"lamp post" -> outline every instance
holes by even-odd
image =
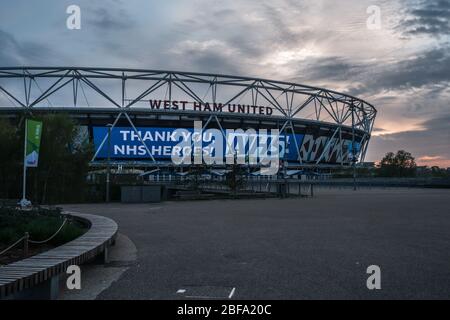
[[[352,127],[352,144],[351,153],[352,157],[353,177],[353,190],[355,191],[357,190],[356,177],[356,162],[357,162],[355,146],[355,126],[354,111],[355,113],[353,102],[352,103],[351,107]]]
[[[108,129],[107,142],[108,140],[107,157],[107,161],[106,180],[106,202],[110,202],[110,159],[111,139],[111,134],[112,124],[107,124]]]

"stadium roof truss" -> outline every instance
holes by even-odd
[[[343,129],[352,134],[354,140],[355,133],[362,137],[360,151],[357,156],[361,162],[364,159],[377,111],[371,104],[350,95],[322,88],[287,82],[247,77],[174,71],[102,68],[54,67],[0,67],[0,113],[16,113],[33,114],[33,111],[48,111],[88,113],[103,112],[115,115],[114,127],[122,116],[129,122],[134,131],[138,131],[129,115],[135,112],[142,114],[175,114],[173,110],[155,110],[150,108],[149,101],[163,98],[169,101],[186,99],[203,104],[208,103],[237,104],[270,106],[273,110],[272,116],[258,116],[260,121],[278,119],[282,122],[280,133],[295,132],[295,126],[301,124],[332,125],[333,133],[315,165],[318,165],[329,147],[332,139],[342,140]],[[224,132],[219,117],[231,115],[227,113],[207,112],[208,118],[204,124],[206,128],[211,121],[216,122],[223,134]],[[199,115],[191,109],[175,111],[177,115]],[[93,161],[107,139],[106,135],[102,144],[96,151]],[[152,162],[157,163],[138,134],[139,138],[152,158]],[[298,156],[299,165],[303,164],[301,158]],[[239,117],[246,117],[250,115],[239,114]],[[299,145],[295,139],[298,151]]]

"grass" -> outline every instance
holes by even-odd
[[[4,207],[0,209],[0,248],[4,248],[13,243],[23,236],[28,231],[30,240],[39,241],[47,239],[53,235],[61,226],[65,218],[61,213],[61,209],[51,209],[37,208],[29,211],[25,211],[12,208]],[[74,239],[82,235],[86,230],[85,226],[74,220],[68,220],[60,232],[51,240],[45,244],[53,246],[58,246]]]

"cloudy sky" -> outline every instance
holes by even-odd
[[[189,0],[153,1],[140,0],[92,1],[74,1],[51,0],[30,1],[2,1],[0,13],[0,66],[84,66],[162,69],[244,75],[310,84],[351,93],[374,104],[379,111],[366,161],[378,161],[386,152],[405,149],[413,153],[419,164],[450,167],[450,0],[338,0],[271,0],[243,1]],[[66,8],[73,3],[81,8],[81,30],[69,30],[66,26],[67,17]],[[367,9],[371,6],[379,6],[381,16],[379,28],[367,27],[374,12]]]

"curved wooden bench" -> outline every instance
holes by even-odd
[[[58,247],[34,256],[0,267],[0,299],[56,299],[59,291],[59,277],[66,272],[67,268],[71,265],[80,265],[102,254],[106,263],[108,258],[108,247],[114,243],[118,232],[118,227],[116,222],[106,217],[88,214],[65,212],[67,214],[88,224],[90,228],[86,233],[76,239]]]

